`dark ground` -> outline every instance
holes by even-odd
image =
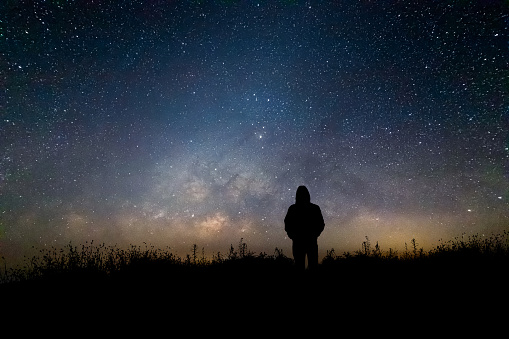
[[[281,253],[271,256],[245,253],[214,261],[200,261],[195,258],[184,260],[172,258],[141,251],[136,259],[115,270],[107,272],[91,264],[93,256],[90,251],[85,253],[89,264],[71,268],[72,259],[65,261],[66,265],[51,269],[41,264],[44,269],[38,276],[19,281],[0,284],[1,303],[4,314],[15,317],[82,320],[93,318],[107,326],[110,318],[136,317],[135,323],[163,318],[176,324],[211,322],[227,327],[230,321],[250,324],[257,331],[269,325],[298,332],[313,326],[360,327],[361,332],[389,326],[400,328],[402,324],[420,324],[411,331],[430,330],[429,326],[449,327],[453,324],[462,330],[473,325],[495,329],[507,319],[509,295],[508,256],[505,248],[481,252],[466,248],[430,253],[414,253],[393,257],[373,251],[358,252],[349,256],[328,255],[315,271],[300,272],[295,269],[292,260]]]

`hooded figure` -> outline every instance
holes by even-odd
[[[290,206],[284,220],[285,224],[285,230],[290,238],[293,242],[292,249],[295,262],[298,268],[304,270],[305,268],[305,257],[308,256],[308,264],[310,269],[315,268],[318,264],[318,250],[317,239],[323,230],[325,225],[321,211],[319,206],[310,202],[310,195],[308,189],[304,186],[299,186],[296,193],[296,203]]]

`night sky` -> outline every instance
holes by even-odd
[[[327,226],[319,239],[320,253],[334,246],[337,253],[359,249],[366,235],[384,249],[400,248],[414,237],[419,246],[429,247],[463,234],[489,234],[509,229],[509,4],[505,1],[188,1],[10,0],[0,4],[0,250],[4,256],[22,256],[29,248],[91,241],[122,245],[148,243],[172,248],[179,256],[189,253],[194,242],[208,254],[226,250],[243,238],[250,250],[272,253],[276,245],[290,255],[291,241],[285,236],[283,219],[299,185],[308,186],[312,202],[320,206]]]

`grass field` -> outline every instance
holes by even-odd
[[[25,258],[24,265],[8,269],[4,259],[3,266],[0,270],[0,286],[12,285],[25,282],[37,282],[80,279],[102,282],[122,280],[139,280],[143,281],[160,280],[164,281],[187,275],[194,276],[198,275],[209,276],[237,274],[242,275],[281,275],[302,273],[294,271],[292,259],[280,249],[276,248],[273,253],[253,253],[241,238],[239,243],[230,247],[226,253],[216,253],[210,258],[205,256],[204,249],[195,244],[184,258],[174,255],[169,247],[162,249],[149,245],[120,248],[92,242],[79,245],[69,244],[63,248],[40,249],[38,254],[29,259]],[[438,246],[428,251],[419,248],[415,238],[406,244],[404,251],[383,250],[377,242],[373,245],[367,236],[358,251],[339,254],[333,249],[328,250],[316,272],[305,272],[308,276],[339,275],[354,272],[362,276],[362,272],[369,272],[401,274],[432,270],[458,271],[459,269],[474,270],[480,266],[494,268],[500,265],[505,265],[509,259],[509,233],[505,231],[501,234],[485,237],[478,235],[457,238],[440,242]]]
[[[188,312],[214,312],[237,314],[260,307],[292,310],[307,304],[318,308],[328,305],[358,312],[381,312],[388,307],[392,310],[431,310],[446,312],[452,308],[469,308],[480,301],[485,309],[507,302],[507,275],[509,264],[509,232],[487,237],[477,235],[442,241],[436,248],[426,251],[420,248],[415,240],[411,240],[404,251],[383,250],[378,243],[373,244],[367,237],[358,251],[339,254],[332,249],[328,251],[316,271],[297,272],[287,254],[276,248],[273,253],[253,253],[242,239],[225,252],[206,257],[196,244],[184,258],[174,255],[169,248],[159,249],[149,245],[121,248],[92,243],[40,250],[38,255],[26,260],[24,265],[11,269],[2,269],[0,291],[4,305],[8,300],[15,302],[22,298],[32,304],[85,305],[137,305],[141,307],[157,304]]]
[[[273,253],[253,253],[242,239],[224,253],[217,253],[210,258],[205,256],[202,249],[195,244],[184,258],[174,255],[170,248],[160,249],[149,245],[124,248],[112,247],[92,242],[78,246],[71,244],[64,248],[41,249],[38,255],[26,260],[23,266],[2,271],[0,289],[4,297],[32,296],[39,299],[66,300],[89,298],[97,299],[114,297],[118,299],[158,300],[168,298],[173,305],[191,305],[195,302],[206,300],[210,303],[221,303],[228,299],[232,304],[247,304],[270,300],[279,300],[290,304],[296,300],[323,301],[359,307],[375,301],[381,304],[422,305],[453,297],[461,300],[466,295],[482,296],[487,293],[500,293],[506,295],[509,260],[509,232],[485,237],[478,235],[463,237],[441,242],[436,248],[426,251],[420,248],[415,240],[411,240],[404,251],[383,250],[377,243],[373,244],[367,237],[358,251],[339,254],[332,249],[328,251],[316,271],[297,272],[293,266],[293,260],[276,247]]]

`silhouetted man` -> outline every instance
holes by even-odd
[[[318,264],[318,250],[317,239],[323,230],[325,225],[321,211],[319,206],[310,202],[310,195],[308,189],[304,186],[299,186],[296,193],[296,203],[290,206],[284,220],[285,224],[285,230],[290,238],[293,242],[292,249],[295,262],[298,269],[305,270],[305,257],[308,256],[308,267],[313,270]]]

